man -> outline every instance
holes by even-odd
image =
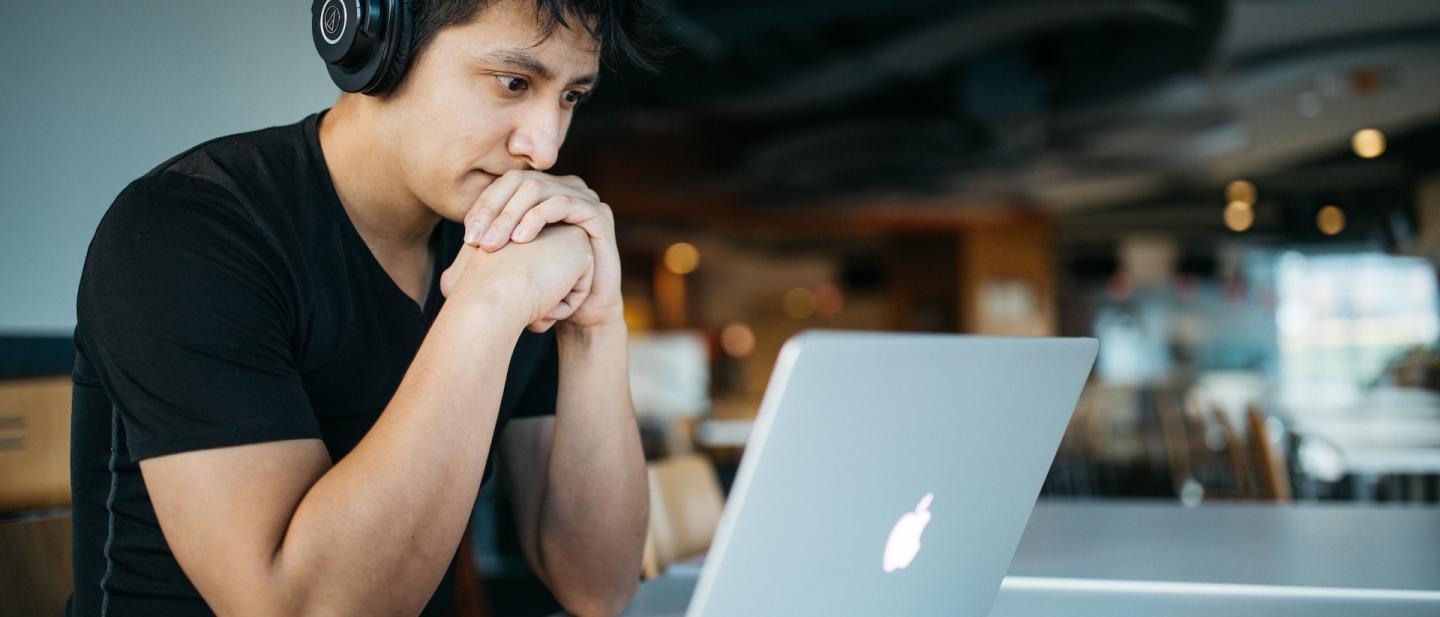
[[[129,185],[106,213],[90,246],[79,292],[72,448],[75,584],[72,615],[435,615],[447,608],[456,554],[479,487],[497,467],[514,509],[522,551],[565,609],[579,615],[615,614],[627,604],[637,584],[647,513],[647,480],[629,395],[617,252],[610,209],[580,179],[548,176],[578,102],[594,87],[602,53],[642,58],[633,40],[640,7],[620,2],[412,0],[408,63],[398,82],[385,91],[343,95],[333,108],[292,125],[221,138],[182,153]]]

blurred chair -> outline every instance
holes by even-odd
[[[1158,392],[1155,401],[1157,414],[1168,456],[1173,490],[1184,499],[1187,487],[1199,484],[1195,476],[1193,461],[1192,442],[1188,425],[1178,394],[1170,391]]]
[[[1249,449],[1224,411],[1217,408],[1212,410],[1212,420],[1223,434],[1227,459],[1232,482],[1230,491],[1220,496],[1238,499],[1249,499],[1255,496]]]
[[[707,551],[718,525],[724,499],[713,464],[701,455],[690,454],[667,458],[649,464],[650,509],[644,569],[646,578],[652,578],[665,571],[671,564],[702,555]]]
[[[72,569],[72,524],[70,514],[32,516],[0,523],[0,614],[17,616],[40,615],[49,616],[60,615],[73,588]]]
[[[1247,433],[1251,457],[1257,479],[1258,497],[1263,500],[1277,502],[1290,502],[1292,498],[1289,470],[1284,453],[1277,445],[1278,436],[1271,435],[1266,416],[1253,406],[1246,410]]]
[[[0,381],[0,512],[10,512],[65,507],[70,503],[69,466],[70,412],[72,385],[69,376],[59,377]]]

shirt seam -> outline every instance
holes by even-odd
[[[118,473],[116,468],[118,456],[118,429],[119,423],[118,408],[112,405],[111,414],[111,450],[108,466],[110,474],[110,486],[106,501],[107,519],[107,532],[104,547],[105,570],[99,584],[101,592],[101,604],[100,617],[108,616],[109,596],[108,584],[112,576],[113,570],[112,548],[115,534],[115,515],[114,504],[118,487]]]

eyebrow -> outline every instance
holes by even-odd
[[[554,79],[554,72],[537,58],[523,51],[511,49],[491,52],[480,57],[481,62],[500,64],[516,70],[533,74],[544,80],[549,81]],[[598,85],[598,75],[594,73],[579,76],[569,82],[568,86]]]

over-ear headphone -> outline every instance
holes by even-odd
[[[398,84],[408,64],[412,29],[409,0],[312,0],[312,39],[317,50],[326,63],[331,79],[344,91],[378,95]]]

